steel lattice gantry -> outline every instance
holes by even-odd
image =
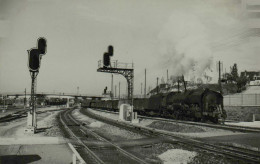
[[[113,67],[100,67],[96,70],[99,72],[112,73],[120,74],[122,75],[126,78],[128,85],[128,99],[132,100],[133,96],[134,79],[134,71],[133,67],[131,68],[120,68],[116,66],[115,68]],[[131,103],[132,105],[132,102]]]

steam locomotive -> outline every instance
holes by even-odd
[[[149,98],[139,98],[133,100],[134,107],[134,111],[141,115],[146,115],[153,116],[170,118],[182,120],[203,121],[210,121],[215,123],[219,123],[219,119],[223,121],[226,117],[226,112],[223,106],[223,96],[218,92],[208,89],[198,89],[182,92],[177,92],[161,93],[154,95]],[[118,111],[119,105],[123,103],[124,100],[86,100],[82,102],[82,107],[97,108],[101,109],[108,110]]]

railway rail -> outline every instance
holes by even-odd
[[[254,127],[239,126],[235,125],[216,124],[210,123],[196,122],[188,121],[178,120],[163,118],[154,117],[144,116],[140,116],[139,114],[138,118],[146,119],[150,119],[153,120],[169,122],[178,123],[189,125],[201,126],[213,128],[227,130],[240,132],[251,133],[260,133],[260,128]],[[119,113],[117,112],[116,112],[104,110],[96,109],[92,108],[90,109],[96,110],[102,112],[117,114]]]
[[[142,131],[142,133],[144,133],[151,134],[156,136],[165,137],[169,139],[173,139],[178,141],[178,143],[184,146],[188,147],[192,147],[201,151],[205,151],[210,153],[214,153],[219,155],[224,156],[227,158],[231,158],[237,162],[244,161],[242,162],[253,163],[260,163],[260,152],[258,151],[249,150],[245,149],[239,149],[225,145],[220,145],[212,144],[205,142],[197,140],[174,134],[165,131],[157,130],[150,128],[139,126],[124,122],[121,122],[104,117],[93,113],[88,110],[81,110],[82,113],[87,115],[92,118],[96,119],[109,124],[130,130],[130,129],[135,130]]]
[[[0,118],[0,123],[4,122],[8,122],[12,121],[16,119],[27,117],[27,112],[26,114],[27,110],[20,110],[22,111],[15,112],[11,114],[9,114],[5,116]]]
[[[90,163],[106,163],[103,161],[113,161],[117,160],[128,161],[123,163],[139,163],[146,164],[147,162],[132,154],[119,147],[119,146],[114,143],[109,141],[103,137],[92,131],[86,128],[83,123],[75,119],[71,116],[71,110],[67,110],[67,111],[61,113],[60,116],[61,121],[65,128],[70,134],[72,136],[76,139],[78,144],[82,146],[85,150],[82,154],[83,159],[84,159]],[[97,139],[97,140],[105,142],[107,145],[111,145],[109,147],[110,154],[114,154],[109,156],[105,156],[99,155],[102,153],[102,149],[92,149],[87,146],[84,142],[86,138],[86,137],[83,136],[87,134],[92,136],[92,137]],[[107,159],[110,158],[114,158],[116,157],[118,159]]]
[[[22,118],[27,117],[27,115],[28,109],[23,109],[25,110],[21,110],[7,115],[2,117],[0,117],[0,123],[13,121],[14,120]],[[53,109],[55,110],[51,109],[53,110],[38,111],[35,113],[39,114],[43,113],[56,111],[60,111],[62,109]]]
[[[70,135],[71,136],[75,138],[77,142],[77,145],[81,145],[85,149],[83,159],[86,160],[87,158],[88,163],[93,163],[104,164],[104,162],[95,155],[86,145],[86,144],[83,143],[81,139],[82,135],[79,134],[79,132],[80,126],[77,124],[72,120],[68,117],[68,112],[70,112],[71,111],[67,110],[60,113],[60,120],[63,125],[64,126],[66,130]]]

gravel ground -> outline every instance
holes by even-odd
[[[40,142],[44,144],[44,142],[49,143],[64,143],[65,141],[63,137],[64,135],[60,128],[59,122],[57,118],[59,111],[54,111],[56,112],[52,112],[42,113],[37,115],[37,127],[38,133],[31,135],[25,134],[24,131],[26,127],[26,124],[27,118],[18,119],[7,123],[1,123],[0,126],[0,137],[1,135],[0,143],[2,143],[9,142],[6,144],[14,143],[31,144],[35,144]]]
[[[250,127],[255,127],[260,128],[260,121],[257,121],[253,122],[228,122],[224,124],[231,125],[241,126]]]
[[[39,128],[42,128],[43,130],[43,134],[44,136],[48,136],[63,137],[64,135],[64,134],[60,128],[60,125],[58,121],[59,117],[59,111],[55,111],[57,112],[51,112],[51,114],[47,117],[38,123]]]
[[[157,129],[158,130],[169,131],[175,134],[180,135],[186,136],[194,138],[200,138],[217,136],[221,136],[239,134],[243,134],[243,133],[228,131],[229,130],[216,129],[208,127],[198,126],[191,125],[187,125],[179,123],[170,122],[160,121],[148,119],[140,119],[140,123],[136,125],[143,126]],[[118,118],[118,114],[114,114],[110,113],[102,112],[91,109],[87,109],[94,113],[105,117],[108,117],[115,120],[119,120]]]
[[[201,127],[194,127],[187,125],[180,124],[176,123],[171,123],[159,121],[155,121],[153,122],[149,125],[147,127],[155,128],[158,129],[162,129],[168,131],[175,132],[186,133],[205,132],[205,130]]]
[[[229,164],[233,162],[229,160],[219,156],[214,155],[204,152],[199,152],[195,150],[187,148],[187,149],[177,144],[163,143],[157,143],[159,144],[154,144],[149,146],[137,147],[135,147],[128,149],[131,153],[136,154],[143,156],[143,159],[149,163],[153,163],[178,164],[187,164],[185,163],[192,164]]]
[[[72,114],[76,119],[81,121],[85,123],[86,125],[87,126],[99,134],[108,139],[112,141],[116,141],[128,139],[138,139],[143,138],[145,137],[141,135],[133,132],[122,129],[119,128],[111,125],[106,124],[102,122],[94,120],[95,119],[90,118],[85,115],[81,113],[80,113],[79,109],[75,109]]]
[[[88,110],[94,113],[105,117],[109,117],[111,119],[115,120],[119,120],[119,115],[118,114],[110,113],[102,112],[98,111],[88,108]]]
[[[170,149],[165,152],[159,155],[158,157],[162,160],[164,164],[181,163],[188,163],[192,161],[193,159],[197,154],[196,152],[186,151],[188,150],[176,149]]]
[[[38,132],[33,136],[45,136],[58,137],[62,137],[64,136],[62,131],[60,129],[57,117],[59,113],[59,111],[54,111],[56,112],[50,112],[39,114],[38,113],[37,120],[37,128]],[[16,132],[15,136],[26,136],[26,134],[24,134],[24,129],[26,128],[19,128]]]

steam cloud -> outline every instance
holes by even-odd
[[[222,2],[221,6],[216,7],[211,3],[205,3],[207,1],[197,0],[197,6],[194,7],[195,2],[185,1],[184,5],[187,6],[183,9],[174,11],[170,17],[167,22],[163,27],[159,34],[160,50],[161,54],[160,59],[162,59],[160,64],[168,68],[173,75],[176,76],[184,75],[188,81],[196,81],[201,78],[205,77],[205,72],[208,72],[207,76],[211,76],[212,72],[213,60],[212,44],[211,43],[218,39],[215,35],[221,30],[226,32],[227,31],[234,27],[237,22],[227,11],[228,5]],[[223,32],[221,35],[225,35]]]
[[[208,38],[207,29],[203,25],[198,18],[192,15],[178,12],[171,16],[169,20],[165,25],[162,31],[159,36],[163,43],[162,45],[163,59],[166,59],[165,64],[171,66],[170,68],[173,74],[177,76],[183,75],[188,75],[189,71],[193,70],[196,75],[200,77],[206,69],[209,69],[211,65],[213,60]]]

